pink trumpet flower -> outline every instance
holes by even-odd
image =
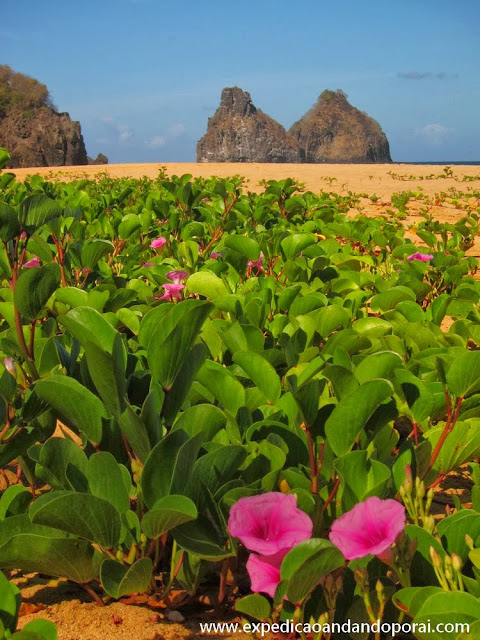
[[[239,499],[230,510],[228,525],[228,530],[231,535],[240,539],[244,546],[248,549],[262,555],[271,556],[281,551],[288,550],[311,537],[313,528],[312,522],[308,515],[297,507],[296,496],[291,494],[285,494],[278,492],[269,492],[261,495],[244,497]]]
[[[41,260],[37,257],[35,257],[30,260],[26,262],[23,266],[25,268],[36,268],[41,266],[40,261]]]
[[[423,254],[417,251],[416,253],[412,254],[407,257],[407,261],[414,261],[416,260],[424,262],[428,262],[434,258],[435,257],[431,254]]]
[[[355,506],[349,511],[333,522],[329,536],[330,541],[339,548],[347,560],[352,560],[364,557],[371,554],[381,558],[390,551],[390,547],[405,528],[406,520],[406,515],[404,506],[395,500],[391,499],[384,500],[373,496]]]
[[[182,270],[172,270],[165,275],[166,278],[173,281],[174,284],[180,284],[181,281],[186,279],[187,278],[189,274],[186,272]]]
[[[165,294],[155,299],[174,301],[172,300],[181,300],[182,298],[181,290],[185,288],[185,285],[176,283],[169,283],[161,285],[165,290]]]
[[[256,593],[261,592],[265,593],[273,598],[277,587],[281,580],[280,573],[281,564],[286,554],[289,550],[285,549],[271,556],[260,556],[254,553],[250,554],[246,564],[247,571],[249,575],[251,583],[251,590]]]
[[[150,243],[150,247],[155,248],[160,248],[160,250],[163,246],[167,241],[168,240],[164,237],[159,237],[155,239]]]

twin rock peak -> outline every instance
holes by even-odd
[[[237,87],[223,89],[219,108],[209,120],[206,134],[199,141],[197,147],[197,162],[246,162],[271,163],[392,163],[387,137],[377,122],[366,114],[350,105],[345,94],[340,90],[334,91],[326,90],[320,95],[316,104],[287,131],[275,120],[254,106],[249,93]]]

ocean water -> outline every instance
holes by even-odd
[[[421,165],[431,165],[448,166],[461,165],[480,166],[480,161],[444,161],[440,162],[436,161],[412,162],[403,161],[401,162],[395,162],[392,164],[398,164]]]

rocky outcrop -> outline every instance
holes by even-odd
[[[86,165],[88,160],[79,122],[72,121],[68,113],[58,113],[51,100],[46,86],[35,79],[20,73],[14,72],[8,65],[0,65],[0,146],[6,149],[10,154],[9,168],[76,165]]]
[[[99,153],[95,159],[93,159],[89,156],[87,156],[87,160],[89,165],[99,165],[108,164],[108,158],[105,154]]]
[[[72,121],[67,113],[58,113],[47,107],[37,108],[31,115],[26,116],[20,113],[13,113],[0,118],[0,146],[6,148],[11,156],[9,164],[9,168],[28,167],[39,167],[77,165],[86,165],[88,161],[84,141],[82,136],[79,122]]]
[[[213,117],[209,118],[207,132],[199,141],[197,147],[197,162],[247,162],[270,163],[295,163],[301,161],[301,153],[296,141],[289,135],[281,125],[257,108],[253,104],[249,93],[242,91],[239,87],[225,88],[222,92],[220,105]]]
[[[366,114],[350,105],[345,94],[341,90],[333,91],[326,90],[320,96],[314,107],[292,126],[289,132],[295,139],[302,150],[305,163],[392,163],[387,137],[377,122]]]

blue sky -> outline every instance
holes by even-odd
[[[104,152],[112,162],[194,162],[196,143],[206,130],[207,120],[217,108],[223,86],[238,86],[250,92],[254,104],[288,128],[310,108],[324,89],[343,89],[352,104],[379,121],[389,140],[393,161],[480,161],[480,1],[476,0],[248,0],[242,2],[225,0],[14,0],[2,6],[0,29],[0,62],[45,83],[60,111],[68,111],[73,119],[80,121],[89,156]]]

